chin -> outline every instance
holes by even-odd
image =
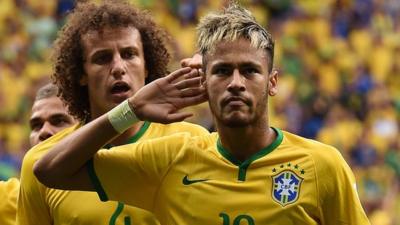
[[[251,124],[250,120],[242,117],[235,117],[231,118],[226,118],[221,120],[222,124],[223,124],[228,127],[234,128],[238,128],[245,127]]]

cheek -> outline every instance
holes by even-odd
[[[32,147],[36,142],[38,138],[38,133],[36,131],[32,131],[30,135],[29,140]]]

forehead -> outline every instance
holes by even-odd
[[[127,47],[131,46],[136,47],[141,47],[142,43],[140,33],[136,28],[131,26],[129,27],[118,27],[114,28],[108,27],[104,28],[101,30],[91,30],[81,36],[82,45],[85,51],[90,51],[98,49],[106,49],[111,47],[116,44],[120,47]]]
[[[46,98],[39,100],[35,101],[32,107],[32,112],[31,119],[34,118],[42,118],[51,116],[52,114],[61,113],[65,113],[68,111],[63,103],[59,98],[54,96],[55,97]]]
[[[259,64],[259,65],[267,67],[269,59],[265,50],[263,49],[258,49],[252,46],[249,40],[243,39],[239,39],[231,42],[224,41],[217,43],[212,51],[206,55],[207,61],[207,66],[212,66],[221,63],[230,63],[234,64],[251,63]]]

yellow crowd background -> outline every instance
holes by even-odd
[[[349,163],[355,173],[360,197],[373,225],[400,225],[400,37],[400,0],[390,0],[248,0],[239,2],[251,10],[259,22],[272,33],[276,42],[275,67],[280,73],[278,85],[280,93],[270,101],[270,120],[272,125],[308,138],[312,138],[337,147]],[[18,176],[20,163],[24,154],[29,148],[28,140],[29,130],[28,121],[33,98],[37,89],[49,80],[52,69],[50,59],[52,43],[65,20],[65,14],[75,6],[73,0],[0,0],[0,179]],[[159,25],[166,29],[173,39],[170,45],[174,58],[170,70],[179,68],[179,59],[190,56],[196,51],[195,41],[196,35],[195,28],[199,18],[210,11],[219,9],[229,1],[195,0],[130,0],[136,6],[149,11]],[[213,124],[207,105],[190,108],[197,114],[190,120],[213,130]]]

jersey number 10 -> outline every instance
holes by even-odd
[[[240,225],[240,222],[243,220],[247,221],[247,224],[250,225],[255,225],[254,219],[251,216],[247,215],[239,215],[234,218],[233,223],[232,225]],[[223,224],[221,225],[231,225],[230,220],[230,218],[228,214],[224,213],[220,213],[219,215],[222,219],[223,220]]]

